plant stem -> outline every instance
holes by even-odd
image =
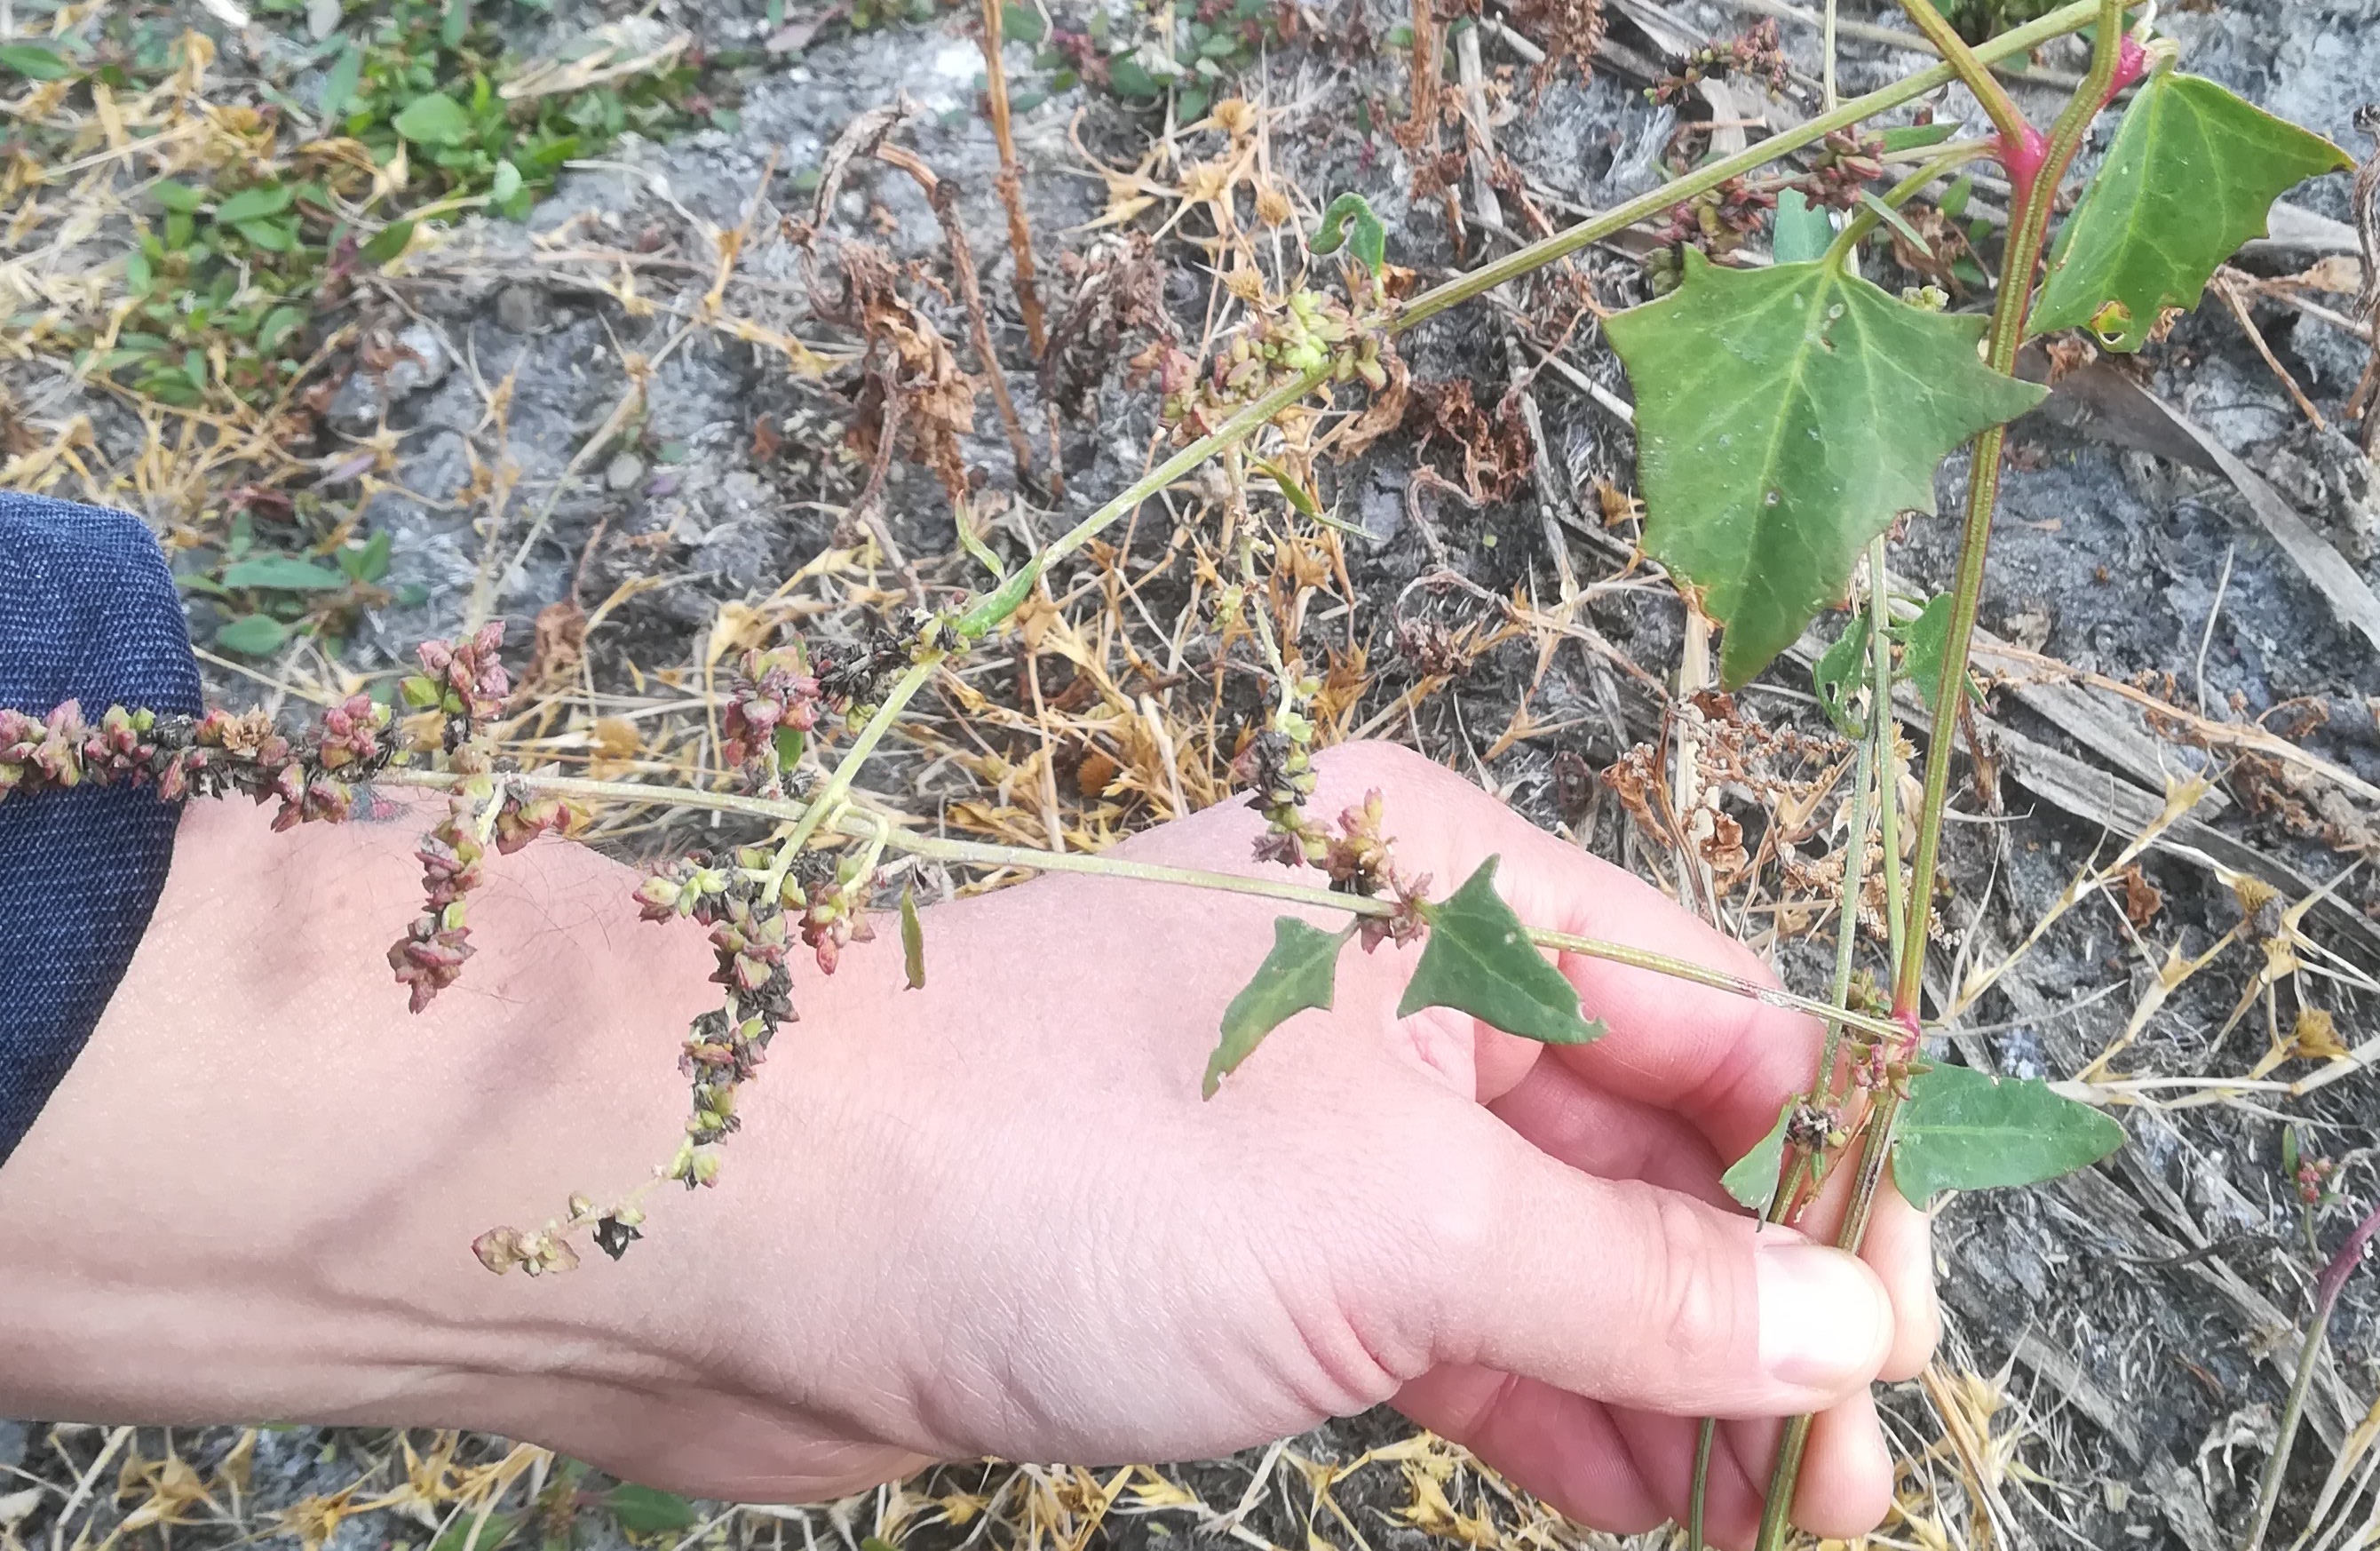
[[[2253,1520],[2243,1543],[2243,1551],[2260,1551],[2277,1505],[2306,1399],[2324,1349],[2328,1324],[2348,1278],[2362,1261],[2366,1246],[2380,1230],[2380,1207],[2376,1207],[2350,1234],[2324,1269],[2316,1283],[2315,1311],[2301,1346],[2296,1370],[2260,1487]]]
[[[1929,756],[1914,856],[1910,873],[1910,920],[1894,987],[1894,1013],[1913,1017],[1920,998],[1927,915],[1933,893],[1955,734],[1955,714],[1963,691],[1998,487],[2005,427],[1994,426],[1977,439],[1971,470],[1967,508],[1936,704],[1941,708]],[[2055,191],[2116,76],[2124,0],[2097,0],[2100,22],[2090,72],[2051,130],[2043,174],[2012,214],[1999,290],[1986,339],[1985,362],[1992,370],[2012,374],[2031,300],[2036,266],[2044,250]]]
[[[1330,372],[1327,363],[1305,372],[1236,411],[1213,431],[1184,447],[1036,554],[993,591],[980,598],[956,624],[962,635],[974,640],[989,633],[1013,615],[1048,568],[1213,457],[1248,437],[1301,400]]]
[[[1891,107],[1914,99],[1959,79],[1957,67],[1946,62],[1846,103],[1789,130],[1706,165],[1688,176],[1434,287],[1406,305],[1390,327],[1393,333],[1403,333],[1436,313],[1508,282],[1638,222],[1665,213],[1673,205]],[[2076,0],[2034,22],[1998,36],[1969,54],[1985,63],[2025,52],[2048,40],[2078,30],[2095,20],[2104,0]]]
[[[2031,126],[2008,92],[1956,29],[1929,0],[1903,0],[1902,6],[1918,31],[1957,72],[1961,80],[1983,106],[2008,147],[2022,146],[2032,132]]]
[[[1889,634],[1889,594],[1886,539],[1881,533],[1871,543],[1869,556],[1870,581],[1869,617],[1873,710],[1878,733],[1877,767],[1880,792],[1879,834],[1882,850],[1881,865],[1886,885],[1886,924],[1889,962],[1899,966],[1907,924],[1905,882],[1900,867],[1899,725],[1892,700],[1894,676]]]
[[[1971,468],[1967,511],[1936,702],[1939,710],[1929,753],[1907,906],[1909,913],[1898,959],[1892,1009],[1901,1031],[1889,1049],[1902,1061],[1914,1055],[1930,914],[1955,734],[1956,710],[1962,696],[1998,485],[2005,428],[1995,426],[1978,437]],[[1993,370],[2012,375],[2057,189],[2117,77],[2125,0],[2095,0],[2097,30],[2090,72],[2056,121],[2035,178],[2017,181],[2022,197],[2012,213],[2000,284],[1986,338],[1985,361]],[[1875,1196],[1889,1156],[1900,1098],[1889,1084],[1878,1090],[1869,1115],[1857,1180],[1835,1242],[1842,1249],[1858,1251],[1874,1209]],[[1804,1415],[1787,1423],[1764,1508],[1758,1551],[1780,1551],[1812,1420]]]
[[[807,808],[781,849],[784,857],[797,854],[824,821],[835,817],[860,768],[898,717],[899,713],[931,677],[942,659],[937,654],[912,664],[893,684],[839,762],[823,788],[808,800]]]
[[[1048,339],[1038,293],[1030,231],[1024,204],[1019,166],[1011,128],[1011,111],[1002,59],[1003,30],[1002,0],[981,0],[982,42],[990,123],[1000,160],[995,185],[1006,213],[1008,235],[1016,267],[1015,279],[1021,318],[1026,329],[1030,349],[1037,361],[1044,355]],[[998,364],[987,361],[987,370],[997,376]]]
[[[892,830],[884,838],[885,849],[931,861],[1049,873],[1072,873],[1205,888],[1375,918],[1392,916],[1399,909],[1394,903],[1273,878],[1181,868],[1099,855],[1058,853]],[[1821,1020],[1841,1015],[1849,1024],[1878,1036],[1890,1035],[1896,1026],[1882,1019],[1839,1012],[1822,1001],[1695,963],[1618,943],[1531,927],[1525,934],[1536,946],[1643,970]],[[513,774],[504,778],[529,790],[579,800],[685,807],[793,823],[808,824],[828,792],[808,802],[543,774]],[[448,791],[470,778],[460,774],[398,767],[382,771],[370,779],[377,786]],[[872,840],[878,833],[877,817],[847,808],[830,818],[821,815],[811,826]]]

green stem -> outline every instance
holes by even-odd
[[[1956,71],[1960,79],[1983,106],[1997,129],[2010,145],[2022,145],[2032,128],[2006,89],[1991,73],[1983,59],[1929,0],[1903,0],[1902,7],[1916,28]]]
[[[1398,913],[1394,903],[1271,878],[1182,868],[1096,855],[1051,852],[892,830],[883,837],[885,849],[931,861],[1049,873],[1072,873],[1205,888],[1378,919]],[[1836,1009],[1818,1000],[1689,961],[1609,941],[1532,927],[1526,936],[1536,946],[1645,971],[1821,1020],[1838,1016]],[[580,800],[681,807],[802,824],[820,809],[820,803],[541,774],[516,774],[504,778],[530,790]],[[377,786],[445,791],[470,779],[462,774],[399,768],[382,771],[370,779]],[[878,833],[877,817],[848,809],[811,825],[872,841]],[[1886,1020],[1853,1013],[1845,1021],[1872,1034],[1888,1036],[1896,1026]]]
[[[1971,470],[1967,508],[1936,704],[1939,709],[1926,767],[1925,796],[1910,877],[1910,918],[1894,988],[1894,1013],[1913,1018],[1921,993],[1926,921],[1935,883],[1958,708],[1963,690],[2000,479],[2005,427],[1996,425],[1977,439]],[[2124,0],[2096,0],[2099,22],[2090,72],[2050,131],[2044,167],[2012,214],[1999,290],[1986,339],[1985,362],[1992,370],[2012,374],[2033,293],[2034,274],[2046,243],[2055,192],[2116,76]]]
[[[1582,224],[1533,243],[1431,289],[1406,305],[1390,325],[1392,333],[1403,333],[1429,317],[1645,219],[1660,215],[1675,204],[1886,110],[1928,93],[1961,78],[1957,66],[1946,62],[1855,99],[1743,151],[1705,165],[1694,173]],[[2095,19],[2102,0],[2077,0],[2029,24],[2008,31],[1970,51],[1971,57],[1986,62],[2026,52],[2054,37],[2077,31]]]
[[[797,853],[826,820],[836,817],[858,771],[897,718],[899,713],[931,677],[942,659],[937,654],[912,664],[893,684],[844,755],[820,791],[808,800],[805,811],[781,849],[781,860]]]
[[[1879,198],[1880,205],[1897,209],[1945,173],[1990,153],[1993,141],[1962,141],[1944,148]],[[1882,223],[1882,217],[1872,208],[1864,206],[1852,214],[1820,261],[1839,267],[1846,263],[1853,249]]]
[[[1886,539],[1880,534],[1870,543],[1870,591],[1868,621],[1872,675],[1873,725],[1876,730],[1880,795],[1879,831],[1886,891],[1886,923],[1888,960],[1898,968],[1907,924],[1905,882],[1900,864],[1900,790],[1899,725],[1892,702],[1894,673],[1889,635],[1889,592]]]
[[[1907,906],[1909,915],[1897,963],[1892,1012],[1901,1030],[1891,1047],[1903,1060],[1915,1054],[1927,934],[1959,704],[1964,687],[1999,480],[2004,428],[1995,426],[1977,438],[1949,629],[1936,702],[1938,710],[1929,753]],[[2091,70],[2056,121],[2037,177],[2018,184],[2024,195],[2013,212],[2000,284],[1986,339],[1985,359],[1991,369],[2012,375],[2057,189],[2115,79],[2126,0],[2095,0],[2097,28]],[[1858,1177],[1836,1244],[1855,1252],[1862,1245],[1890,1152],[1900,1098],[1888,1084],[1878,1091],[1869,1114]],[[1757,1551],[1781,1551],[1812,1420],[1804,1415],[1787,1423],[1764,1508]]]
[[[1210,433],[1185,446],[1035,555],[994,590],[981,598],[957,622],[958,632],[971,641],[990,633],[1014,613],[1048,568],[1220,453],[1242,442],[1303,399],[1332,372],[1328,362],[1301,374],[1240,409]]]
[[[2318,1310],[2309,1325],[2299,1352],[2298,1361],[2273,1448],[2261,1480],[2253,1518],[2242,1544],[2243,1551],[2261,1551],[2277,1505],[2296,1436],[2325,1338],[2333,1307],[2326,1304]]]

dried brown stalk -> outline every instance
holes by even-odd
[[[1019,478],[1028,476],[1032,468],[1031,448],[994,349],[971,250],[955,212],[950,186],[939,178],[923,161],[907,149],[886,142],[876,147],[875,157],[905,172],[922,188],[944,234],[968,319],[969,332],[1014,458]]]
[[[1029,226],[1023,200],[1020,169],[1012,135],[1009,101],[1002,55],[1003,37],[1001,0],[981,0],[982,40],[990,121],[1001,164],[995,184],[1007,215],[1009,240],[1015,259],[1017,299],[1032,353],[1038,361],[1046,350],[1047,336],[1037,287]]]

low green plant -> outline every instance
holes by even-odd
[[[1307,291],[1250,299],[1248,324],[1201,364],[1181,352],[1149,356],[1181,445],[1169,458],[963,605],[916,614],[853,646],[755,648],[733,666],[720,727],[739,790],[602,782],[505,767],[489,730],[508,692],[499,628],[425,647],[400,700],[435,729],[401,739],[391,709],[359,697],[294,739],[248,717],[167,718],[119,706],[91,724],[71,704],[42,720],[0,713],[0,794],[89,780],[153,781],[170,794],[239,791],[280,798],[283,824],[346,816],[358,780],[444,792],[448,815],[423,842],[425,905],[389,955],[419,1009],[455,979],[471,952],[467,900],[498,852],[571,825],[573,803],[622,800],[741,813],[775,825],[769,843],[667,862],[638,886],[645,914],[708,929],[723,997],[687,1031],[688,1123],[656,1179],[710,1185],[738,1126],[736,1093],[793,1006],[789,961],[807,950],[824,971],[872,932],[867,906],[886,851],[960,864],[1075,871],[1261,896],[1300,908],[1225,1013],[1204,1085],[1228,1104],[1228,1076],[1298,1010],[1330,1006],[1346,943],[1420,945],[1402,1013],[1442,1005],[1548,1044],[1591,1041],[1600,1030],[1541,949],[1600,958],[1816,1014],[1828,1034],[1809,1083],[1726,1183],[1770,1221],[1792,1221],[1839,1167],[1853,1170],[1839,1244],[1859,1248],[1887,1172],[1909,1200],[2047,1179],[2103,1158],[2124,1140],[2115,1121],[2033,1081],[2005,1080],[1929,1059],[1920,996],[1949,778],[1952,717],[1940,715],[1908,868],[1899,869],[1896,678],[1929,680],[1937,714],[1969,693],[1968,659],[1998,494],[2005,424],[2041,397],[2012,373],[2021,343],[2050,326],[2087,325],[2106,349],[2136,349],[2168,308],[2188,303],[2289,186],[2350,163],[2335,146],[2179,71],[2170,42],[2126,30],[2126,0],[2077,0],[1973,48],[1928,0],[1903,5],[1945,60],[1401,303],[1385,296],[1382,226],[1357,197],[1335,200],[1316,248],[1345,248],[1343,300]],[[911,700],[951,662],[1006,626],[1051,568],[1210,459],[1239,479],[1247,444],[1330,383],[1384,382],[1394,339],[1437,315],[1583,247],[1722,189],[1744,211],[1767,164],[1827,145],[1831,175],[1783,181],[1839,202],[1841,223],[1779,199],[1775,265],[1737,271],[1688,252],[1676,291],[1608,321],[1636,394],[1647,548],[1722,631],[1721,681],[1740,686],[1798,640],[1868,570],[1865,608],[1818,667],[1820,702],[1859,746],[1848,854],[1864,857],[1874,824],[1886,859],[1889,997],[1872,1002],[1855,971],[1862,868],[1845,866],[1834,982],[1826,997],[1794,994],[1617,945],[1530,927],[1496,893],[1494,858],[1441,898],[1400,870],[1379,803],[1311,814],[1314,681],[1286,661],[1261,609],[1245,617],[1272,675],[1276,700],[1233,769],[1267,822],[1257,857],[1292,868],[1250,877],[978,844],[896,830],[847,800],[855,778]],[[1892,296],[1853,270],[1860,246],[1925,189],[1986,156],[2001,164],[2014,190],[1989,317],[1946,315],[1939,293]],[[1903,621],[1883,573],[1885,530],[1901,511],[1929,509],[1937,466],[1962,443],[1973,447],[1955,585]],[[539,1228],[493,1228],[474,1246],[492,1269],[567,1270],[582,1239],[617,1257],[642,1233],[646,1185],[604,1203],[582,1194]],[[2028,123],[1986,66],[2087,26],[2094,30],[2091,71],[2046,134]],[[1866,153],[1862,126],[1957,80],[1984,103],[1993,137]],[[2039,284],[2058,187],[2100,111],[2143,79],[2107,158],[2073,212]],[[1760,1545],[1781,1546],[1810,1420],[1788,1424],[1768,1494]],[[913,984],[931,963],[914,910],[901,931]],[[841,723],[847,739],[831,768],[816,762],[819,729]],[[1918,157],[1916,170],[1879,192],[1886,154]]]

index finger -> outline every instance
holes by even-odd
[[[1500,855],[1498,890],[1526,924],[1693,961],[1763,985],[1777,985],[1776,977],[1753,952],[1691,915],[1649,885],[1539,828],[1460,776],[1401,747],[1345,745],[1318,756],[1317,808],[1331,812],[1377,786],[1389,793],[1385,821],[1399,864],[1407,873],[1429,873],[1439,881],[1432,894],[1448,893],[1491,854]],[[1740,1156],[1770,1130],[1785,1099],[1809,1087],[1823,1031],[1815,1018],[1653,971],[1575,953],[1560,953],[1556,963],[1579,993],[1584,1015],[1604,1020],[1608,1036],[1587,1045],[1550,1047],[1549,1055],[1611,1093],[1676,1112],[1699,1130],[1724,1158]]]

